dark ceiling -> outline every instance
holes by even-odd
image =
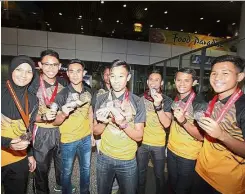
[[[233,36],[238,30],[240,21],[241,7],[241,2],[233,1],[213,1],[197,2],[191,1],[187,2],[145,1],[147,2],[129,1],[124,2],[120,1],[106,1],[102,2],[98,1],[66,1],[20,2],[5,2],[2,2],[2,26],[7,27],[15,27],[27,29],[31,29],[57,32],[81,34],[104,37],[110,37],[124,39],[148,41],[149,31],[150,27],[179,31],[183,30],[183,32],[203,34],[219,37]],[[133,32],[133,25],[136,21],[140,23],[144,26],[142,32]],[[126,7],[122,6],[126,3]]]

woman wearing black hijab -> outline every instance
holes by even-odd
[[[1,106],[2,107],[1,114],[1,167],[2,165],[1,174],[2,182],[4,186],[5,194],[25,194],[27,186],[29,171],[32,172],[36,169],[36,162],[32,154],[29,144],[30,139],[26,139],[23,135],[29,132],[31,133],[37,112],[38,104],[38,100],[36,96],[28,91],[27,89],[33,77],[35,69],[35,65],[32,59],[26,56],[19,56],[14,58],[11,62],[9,70],[9,78],[6,83],[2,83]]]

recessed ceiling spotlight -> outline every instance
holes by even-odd
[[[168,27],[164,28],[167,30],[168,30]]]
[[[98,20],[101,20],[101,18],[98,18]]]
[[[219,20],[215,21],[218,23],[221,21]]]
[[[126,7],[126,4],[124,4],[123,7]]]
[[[52,29],[53,28],[50,28],[50,32]]]
[[[50,26],[49,22],[48,24],[47,22],[47,26]]]
[[[236,25],[236,23],[232,23],[232,25]]]
[[[119,23],[119,20],[115,21],[118,23]]]
[[[123,22],[122,22],[119,24],[123,24]]]
[[[165,14],[169,13],[168,12],[167,9],[164,13]]]
[[[197,34],[197,31],[193,32],[196,34]]]
[[[82,18],[82,15],[78,16],[81,18]]]
[[[60,11],[59,15],[61,16],[62,14]]]
[[[101,4],[104,4],[104,1],[101,1]]]
[[[150,25],[151,29],[153,26],[154,25]]]
[[[146,11],[149,9],[147,8],[143,9]]]
[[[83,18],[79,17],[77,19],[81,20]]]
[[[180,30],[183,31],[183,29]]]
[[[81,27],[81,30],[83,30],[83,27]]]
[[[200,20],[203,20],[205,18],[201,17]]]
[[[36,12],[32,12],[32,14],[36,15]]]

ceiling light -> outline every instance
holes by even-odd
[[[232,23],[232,25],[236,25],[236,23]]]
[[[164,14],[167,14],[168,12],[169,11],[165,11]]]
[[[60,11],[59,15],[61,16],[62,14]]]
[[[212,34],[210,33],[207,35],[210,36]]]
[[[146,11],[149,9],[147,8],[143,9]]]
[[[48,26],[51,24],[47,23],[47,27]]]
[[[183,31],[183,29],[180,30]]]
[[[203,20],[205,18],[201,17],[200,20]]]
[[[47,20],[45,23],[48,24]]]
[[[126,4],[124,4],[123,7],[126,7]]]
[[[122,22],[119,24],[123,24],[123,22]]]
[[[193,32],[196,34],[197,34],[197,31]]]
[[[119,23],[119,20],[115,21],[118,23]]]
[[[36,15],[36,12],[31,12],[35,15]]]
[[[218,23],[221,21],[219,20],[215,21]]]
[[[101,18],[98,18],[98,20],[101,20]]]
[[[104,4],[104,1],[101,1],[101,4]]]
[[[235,36],[238,36],[238,32],[237,33],[236,31]]]
[[[153,26],[154,25],[150,25],[151,29]]]
[[[78,16],[81,18],[82,18],[82,15]]]
[[[5,9],[4,7],[4,11],[7,11],[6,7]]]
[[[167,30],[168,30],[168,27],[164,28]]]
[[[83,18],[79,17],[77,19],[81,20]]]
[[[52,29],[53,28],[50,28],[50,32]]]
[[[83,30],[83,27],[81,27],[81,30]]]

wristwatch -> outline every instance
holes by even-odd
[[[181,126],[182,126],[187,123],[187,119],[185,118],[183,122],[179,123]]]

